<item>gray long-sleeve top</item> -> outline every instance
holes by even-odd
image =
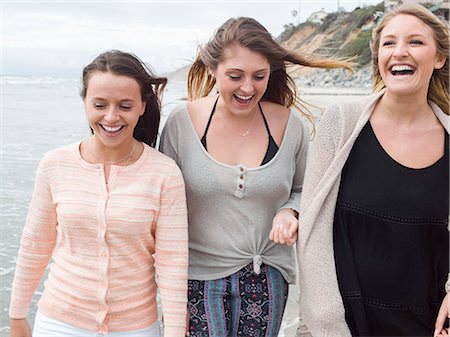
[[[169,116],[161,136],[160,147],[161,151],[175,160],[181,169],[185,180],[188,207],[189,245],[189,279],[210,280],[228,276],[252,262],[256,272],[262,262],[278,269],[289,283],[295,282],[295,264],[293,247],[273,243],[269,238],[273,218],[278,210],[285,208],[299,209],[309,137],[308,130],[297,114],[290,113],[281,145],[275,157],[266,164],[255,168],[248,168],[243,165],[232,166],[221,163],[208,154],[198,137],[188,113],[186,104],[181,104],[175,108]]]

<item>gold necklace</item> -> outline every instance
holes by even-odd
[[[132,155],[135,149],[135,143],[133,140],[133,144],[130,152],[125,156],[117,160],[112,161],[108,161],[104,159],[94,151],[93,143],[89,142],[89,147],[90,151],[95,158],[101,161],[102,161],[103,164],[112,165],[119,163],[123,161],[128,158],[128,159],[124,166],[127,166],[132,157]]]
[[[247,137],[245,136],[249,135],[250,131],[252,128],[256,118],[257,110],[256,110],[253,117],[252,121],[250,125],[244,133],[240,133],[236,131],[232,128],[231,127],[227,122],[224,115],[222,115],[222,118],[225,123],[225,124],[229,129],[230,130],[234,133],[242,137]]]

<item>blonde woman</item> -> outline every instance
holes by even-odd
[[[403,5],[386,15],[373,33],[372,50],[374,95],[355,103],[347,103],[330,107],[322,117],[308,162],[301,205],[302,217],[299,232],[298,254],[301,297],[301,313],[303,320],[313,336],[431,336],[435,328],[435,321],[444,298],[449,266],[449,237],[447,228],[449,209],[449,28],[421,5]],[[443,331],[442,324],[437,327],[435,335]]]

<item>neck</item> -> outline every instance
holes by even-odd
[[[408,124],[428,118],[432,115],[434,118],[434,114],[425,97],[400,96],[394,96],[386,92],[382,97],[377,105],[378,114],[395,121],[399,123],[408,123]]]
[[[133,138],[125,144],[123,144],[119,147],[111,147],[105,146],[98,141],[95,136],[92,136],[90,144],[90,148],[92,155],[96,161],[100,161],[105,164],[119,164],[124,162],[129,161],[133,154],[135,147],[135,142]]]

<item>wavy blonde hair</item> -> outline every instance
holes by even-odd
[[[381,32],[391,19],[401,14],[413,16],[421,20],[432,29],[437,50],[437,52],[445,57],[446,61],[443,67],[439,69],[435,69],[431,78],[427,98],[435,103],[448,115],[450,110],[449,79],[449,50],[450,46],[449,41],[449,26],[420,4],[403,4],[385,15],[377,28],[373,30],[371,43],[372,59],[372,66],[373,70],[372,83],[373,91],[377,92],[385,88],[385,84],[381,76],[379,69],[378,56]]]
[[[306,107],[304,102],[300,100],[296,84],[286,71],[287,65],[296,65],[319,68],[336,68],[343,67],[352,70],[352,63],[344,59],[320,58],[316,56],[299,54],[288,50],[281,46],[261,24],[253,18],[241,17],[229,19],[217,29],[215,33],[208,43],[199,49],[197,56],[190,68],[188,75],[188,99],[192,100],[207,96],[215,86],[215,79],[208,70],[216,70],[219,63],[223,61],[225,49],[235,44],[245,47],[264,56],[270,64],[270,75],[267,88],[262,100],[274,102],[289,108],[295,106],[300,112],[305,117],[314,125],[314,118]]]

